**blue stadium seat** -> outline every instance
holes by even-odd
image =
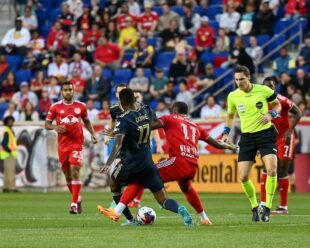
[[[214,73],[217,77],[221,76],[225,71],[225,69],[221,68],[215,68]]]
[[[274,33],[275,34],[273,35],[278,34],[284,30],[286,28],[291,25],[294,21],[292,19],[288,19],[284,18],[276,22],[276,24],[275,24],[273,29]],[[288,38],[288,32],[287,32],[284,34],[287,35]]]
[[[215,33],[216,37],[218,36],[218,31],[220,27],[219,28],[219,23],[216,21],[214,21],[210,20],[209,22],[209,26],[212,27]]]
[[[16,72],[19,68],[23,60],[23,56],[15,55],[8,55],[7,58],[7,62],[10,66],[13,72]]]
[[[152,70],[149,68],[144,68],[144,75],[149,79],[151,79],[152,75]]]
[[[153,46],[154,49],[156,50],[160,50],[162,45],[162,39],[158,37],[154,37],[152,38],[148,38],[147,40],[147,44]]]
[[[53,7],[53,1],[51,0],[39,0],[39,1],[43,7],[44,8],[48,10],[51,10]]]
[[[307,19],[303,18],[299,20],[301,23],[301,27],[303,34],[304,35],[305,35],[307,31],[308,23]],[[294,35],[299,32],[300,28],[299,25],[300,25],[299,23],[298,27],[296,27],[290,30],[289,33],[289,37],[293,36]],[[299,45],[300,41],[299,37],[297,37],[292,41],[295,45]]]
[[[47,24],[41,27],[41,32],[40,32],[42,36],[43,36],[46,40],[50,32],[52,25],[53,24],[48,23],[50,24]]]
[[[158,14],[160,17],[163,13],[163,11],[161,6],[154,6],[152,10]]]
[[[189,45],[194,47],[195,45],[195,37],[191,36],[190,37],[186,37],[186,40]]]
[[[109,69],[104,69],[102,74],[104,78],[109,79],[107,80],[111,80],[113,76],[112,71]]]
[[[175,57],[175,52],[163,52],[158,55],[157,60],[156,67],[165,68],[170,68],[170,66],[172,62]]]
[[[173,11],[179,15],[180,16],[184,16],[185,14],[185,13],[182,7],[180,6],[172,6],[171,9]]]
[[[209,6],[216,5],[223,5],[223,0],[209,0],[208,3],[209,1]]]
[[[200,6],[195,6],[194,9],[194,13],[196,13],[200,15],[201,16],[207,16],[208,12],[207,14],[207,9],[204,8]]]
[[[223,13],[223,6],[221,5],[211,5],[213,6],[209,6],[209,8],[207,10],[207,15],[211,20],[215,20],[215,17],[218,15]]]
[[[271,37],[268,35],[258,35],[257,38],[257,42],[259,46],[261,46],[265,44]]]
[[[132,71],[129,69],[117,69],[119,70],[115,70],[113,78],[113,81],[114,85],[117,84],[122,83],[126,83],[128,84],[132,76]]]
[[[243,39],[246,47],[248,47],[250,44],[249,40],[250,36],[249,35],[245,35],[244,37],[243,35]]]
[[[63,0],[53,0],[53,4],[54,2],[53,7],[54,8],[61,8],[62,3],[67,1]]]
[[[61,13],[61,11],[58,7],[57,9],[53,9],[49,14],[49,18],[48,19],[49,23],[53,24],[53,22],[54,24],[60,15]]]
[[[227,51],[225,52],[217,53],[213,53],[213,63],[215,67],[220,67],[223,62],[227,61],[229,56],[229,52]]]
[[[3,116],[8,107],[9,104],[5,102],[1,103],[0,104],[0,120],[4,119],[3,118]]]
[[[30,70],[17,70],[15,74],[17,83],[20,84],[26,81],[29,85],[30,83],[32,78],[32,74]]]
[[[41,9],[36,9],[35,11],[37,18],[39,26],[40,27],[44,25],[45,25],[48,15],[47,9],[45,8],[39,8]]]
[[[284,43],[286,39],[286,36],[284,35],[280,35],[276,36],[273,36],[277,38],[276,39],[268,45],[268,52],[270,52],[277,48],[280,44]],[[278,55],[278,53],[276,53],[272,56],[271,57],[272,59],[276,58]]]
[[[100,0],[99,5],[102,9],[106,4],[107,0]]]
[[[134,53],[132,52],[125,52],[123,57],[123,61],[131,61],[133,59]]]
[[[206,65],[208,63],[212,63],[213,61],[213,53],[208,51],[206,51],[200,56],[200,60]]]

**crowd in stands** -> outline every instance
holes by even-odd
[[[304,20],[304,42],[299,45],[298,57],[291,57],[288,47],[283,47],[272,59],[272,67],[278,80],[277,91],[293,100],[302,110],[305,116],[310,116],[310,37],[308,24],[310,5],[308,0],[233,0],[126,0],[70,0],[66,1],[54,0],[26,0],[24,5],[17,6],[18,15],[13,28],[8,30],[1,42],[0,51],[0,116],[13,115],[16,120],[30,121],[45,120],[49,106],[60,99],[60,89],[62,82],[69,80],[75,85],[75,98],[86,103],[92,120],[102,120],[109,119],[109,106],[115,102],[115,85],[126,82],[134,91],[140,91],[144,102],[151,105],[159,116],[169,113],[169,107],[174,100],[186,102],[192,110],[199,101],[205,101],[206,105],[193,116],[206,119],[222,117],[225,113],[225,103],[224,99],[211,96],[221,87],[233,79],[231,75],[213,84],[221,74],[238,64],[246,65],[254,76],[256,66],[270,49],[262,45],[280,31],[275,28],[280,20]],[[193,100],[193,96],[204,87],[209,87],[205,93]],[[259,67],[262,73],[265,68]]]

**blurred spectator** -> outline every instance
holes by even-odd
[[[262,3],[266,2],[269,3],[269,7],[273,12],[274,16],[277,16],[278,15],[278,11],[280,3],[280,0],[262,0]],[[284,4],[283,0],[282,2],[281,0],[281,4]]]
[[[156,113],[156,117],[159,118],[166,115],[169,115],[170,113],[169,109],[165,103],[166,102],[160,101],[159,101],[157,105],[155,113]]]
[[[57,51],[57,53],[61,54],[63,58],[66,63],[70,63],[72,60],[73,54],[74,54],[76,50],[74,46],[70,44],[70,41],[69,34],[66,34],[64,37],[62,44],[63,45],[58,46]]]
[[[252,59],[254,63],[254,64],[258,64],[261,60],[263,57],[263,49],[259,46],[257,44],[257,40],[255,36],[253,35],[249,37],[250,47],[248,47],[247,46],[246,51],[248,54]]]
[[[100,16],[97,16],[95,20],[98,25],[102,28],[106,29],[108,25],[109,22],[113,20],[112,19],[110,16],[109,12],[107,8],[104,8],[103,11],[102,11]]]
[[[20,121],[39,121],[39,114],[35,109],[31,102],[27,102],[25,105],[25,106],[21,113],[20,117]]]
[[[297,72],[297,76],[298,86],[300,89],[302,93],[309,92],[310,88],[310,77],[308,72],[307,75],[303,69],[298,69]]]
[[[202,61],[200,60],[199,59],[195,50],[193,49],[191,49],[188,53],[187,65],[187,69],[186,70],[188,74],[192,74],[198,77],[201,76],[204,72],[204,65]]]
[[[105,5],[105,8],[108,12],[111,17],[111,19],[115,19],[117,17],[119,8],[121,7],[123,1],[115,0],[109,0],[111,1],[107,1]]]
[[[218,35],[216,39],[215,46],[213,51],[217,53],[221,53],[227,51],[229,51],[230,46],[230,42],[229,38],[226,34],[224,29],[222,28],[221,27],[218,31]]]
[[[306,101],[301,101],[303,102],[300,102],[298,106],[302,113],[303,118],[304,117],[308,117],[306,116],[310,115],[310,108],[307,109],[307,106]]]
[[[27,105],[25,104],[29,102],[34,106],[37,106],[38,102],[38,98],[37,98],[36,94],[29,90],[29,87],[27,82],[22,82],[20,85],[20,91],[16,92],[12,97],[12,101],[17,105],[17,109],[20,110],[25,109],[23,108]]]
[[[198,28],[199,28],[201,24],[200,15],[193,12],[193,8],[191,3],[185,3],[183,7],[185,14],[180,20],[180,31],[183,35],[188,36],[195,36],[195,34]]]
[[[94,70],[92,78],[87,81],[86,85],[85,94],[86,100],[91,100],[99,102],[103,100],[104,99],[109,99],[110,92],[111,88],[110,83],[103,77],[102,72],[102,68],[99,64],[94,67]]]
[[[160,33],[160,37],[162,38],[162,46],[164,50],[175,50],[176,44],[178,44],[183,37],[183,36],[179,31],[179,22],[175,20],[172,20],[171,19],[169,28],[165,29]]]
[[[170,28],[171,21],[174,20],[178,23],[179,23],[179,15],[177,14],[173,11],[171,11],[169,6],[165,0],[162,0],[161,3],[163,14],[160,16],[158,24],[158,31],[162,31]]]
[[[120,31],[127,26],[128,26],[128,21],[130,18],[133,28],[135,25],[136,19],[134,15],[130,14],[129,11],[128,5],[126,2],[122,4],[121,8],[121,12],[118,16],[116,20],[117,26],[117,30]]]
[[[85,30],[84,33],[85,33],[84,37],[84,41],[86,45],[86,46],[91,49],[87,49],[92,51],[97,47],[99,38],[102,36],[102,31],[100,29],[98,24],[97,23],[93,23],[91,27],[91,30]]]
[[[52,104],[58,101],[59,101],[60,96],[61,86],[59,84],[59,80],[58,78],[53,76],[54,77],[51,77],[49,85],[46,88],[48,92],[49,97],[52,103]]]
[[[91,64],[94,62],[94,58],[92,53],[87,50],[87,47],[85,43],[83,42],[79,45],[78,50],[78,51],[81,55],[83,60],[84,60]]]
[[[30,6],[26,6],[25,9],[25,13],[22,17],[21,15],[22,23],[23,27],[29,30],[30,31],[32,31],[38,28],[38,21],[36,15],[33,15],[32,12],[32,7]]]
[[[86,86],[86,80],[82,78],[81,77],[80,70],[76,68],[73,68],[71,75],[71,77],[70,81],[74,86],[75,98],[79,100],[83,100],[84,91]]]
[[[19,88],[17,82],[16,83],[16,78],[14,73],[10,71],[11,72],[8,72],[6,79],[1,83],[0,88],[1,95],[0,98],[0,103],[6,101],[4,102],[9,102],[14,94],[18,91]]]
[[[121,49],[115,44],[108,42],[108,38],[105,36],[103,36],[99,39],[98,46],[96,49],[94,54],[95,62],[99,64],[103,67],[106,67],[112,69],[112,70],[120,68],[120,61],[122,60],[123,56],[123,50]]]
[[[139,4],[138,5],[137,1],[133,0],[128,0],[127,3],[128,3],[129,13],[134,16],[139,16],[141,12]]]
[[[91,78],[92,74],[92,70],[91,66],[87,61],[83,60],[80,52],[75,52],[73,58],[73,62],[70,63],[69,68],[69,77],[72,75],[73,71],[73,70],[77,70],[80,76],[83,80],[87,80]]]
[[[62,5],[61,9],[61,13],[58,18],[62,26],[62,28],[65,32],[69,32],[70,30],[71,25],[74,23],[74,14],[70,12],[69,6],[68,2],[63,2]]]
[[[305,63],[309,65],[310,65],[310,34],[307,34],[304,38],[304,42],[301,46],[299,54],[299,56],[303,57],[305,59]]]
[[[27,29],[22,27],[22,22],[21,18],[16,18],[15,23],[15,27],[7,31],[3,39],[2,40],[2,46],[4,47],[0,47],[0,54],[8,54],[25,55],[27,52],[27,47],[30,41],[31,37],[30,33]]]
[[[34,92],[37,96],[39,98],[41,97],[41,93],[44,86],[46,86],[47,83],[45,79],[44,71],[43,70],[36,72],[36,76],[31,82],[30,88],[32,92]]]
[[[279,79],[279,83],[276,88],[278,94],[279,92],[281,95],[288,96],[287,89],[288,85],[293,84],[294,84],[294,82],[292,76],[286,72],[282,72],[280,75]]]
[[[156,12],[152,11],[152,8],[153,6],[151,2],[145,2],[144,5],[144,11],[140,16],[138,22],[138,30],[141,35],[149,37],[153,37],[154,35],[154,33],[158,25],[159,16],[158,15]]]
[[[150,91],[151,99],[160,99],[164,93],[165,93],[167,88],[167,84],[169,81],[169,79],[165,76],[164,75],[163,70],[160,68],[156,68],[155,76],[151,81]]]
[[[94,18],[95,17],[99,14],[100,8],[99,4],[99,0],[91,0],[91,4],[89,5],[91,5],[90,10],[91,8],[91,14]]]
[[[206,99],[206,105],[202,107],[200,114],[200,118],[203,119],[209,119],[216,118],[220,118],[220,117],[222,110],[221,106],[217,104],[216,103],[215,97],[211,95],[209,95]]]
[[[280,56],[275,59],[273,63],[273,66],[274,74],[278,76],[283,72],[289,72],[295,69],[296,65],[295,61],[288,53],[288,52],[287,48],[284,47],[280,49],[279,54]]]
[[[114,21],[110,21],[107,26],[106,33],[107,37],[109,37],[109,42],[116,43],[118,42],[119,36],[119,30],[118,32],[117,27]]]
[[[60,46],[62,45],[64,37],[65,37],[66,33],[62,30],[62,26],[60,21],[56,21],[52,28],[51,29],[50,33],[48,34],[47,41],[47,48],[54,51]]]
[[[63,58],[61,54],[57,53],[54,58],[54,62],[48,65],[48,76],[51,77],[56,77],[61,80],[65,79],[68,75],[68,71],[69,67],[67,63],[63,61]]]
[[[6,56],[4,55],[0,55],[0,82],[2,83],[5,79],[10,71],[11,70],[9,64],[7,63]]]
[[[144,74],[144,69],[140,67],[136,69],[136,77],[134,77],[130,80],[129,85],[130,88],[134,91],[140,91],[144,99],[146,99],[149,91],[149,80]]]
[[[93,23],[94,23],[94,19],[91,15],[90,10],[90,6],[88,4],[84,4],[83,6],[81,15],[77,17],[77,21],[76,22],[78,29],[79,30],[90,30]],[[76,12],[71,12],[74,13]]]
[[[69,43],[75,47],[77,49],[79,45],[83,42],[84,37],[83,32],[79,31],[76,24],[73,24],[70,29],[69,39]]]
[[[24,59],[22,65],[21,64],[21,69],[28,70],[30,70],[33,75],[37,70],[39,70],[41,67],[39,60],[36,58],[31,50],[28,50],[27,55]]]
[[[263,2],[258,12],[255,17],[255,29],[257,34],[263,34],[272,35],[273,33],[273,29],[275,22],[275,16],[272,10],[270,9],[268,1],[263,1]]]
[[[172,63],[170,67],[169,74],[169,76],[170,80],[176,83],[180,80],[183,79],[186,75],[187,63],[185,53],[185,49],[180,49],[176,52],[176,56]]]
[[[86,104],[87,106],[88,118],[89,116],[90,121],[92,121],[92,122],[96,120],[97,118],[97,116],[99,112],[99,110],[95,108],[94,103],[94,101],[92,100],[88,100]]]
[[[134,56],[132,60],[132,66],[133,68],[140,67],[151,67],[152,65],[152,61],[154,54],[154,50],[153,46],[147,44],[147,39],[144,37],[140,37],[138,44],[138,46],[135,51]]]
[[[82,0],[67,0],[67,2],[69,6],[69,11],[74,14],[75,18],[76,19],[80,18],[82,16],[83,12],[83,7],[87,6],[89,9],[89,5],[85,4],[83,6],[83,4]]]
[[[224,12],[220,17],[219,24],[220,28],[223,28],[226,34],[235,34],[237,29],[237,25],[240,19],[240,14],[235,10],[235,6],[234,2],[230,1],[227,5],[227,11]]]
[[[125,50],[135,48],[137,44],[138,40],[138,33],[136,29],[133,25],[133,21],[131,17],[127,16],[126,18],[125,16],[125,26],[121,29],[118,43],[119,47],[125,49]]]
[[[3,118],[7,117],[8,116],[13,116],[15,120],[15,121],[19,121],[20,117],[19,111],[16,110],[16,105],[15,103],[11,101],[11,103],[10,101],[7,109],[4,113]]]
[[[205,67],[205,72],[202,77],[200,81],[198,82],[197,83],[198,86],[203,87],[210,87],[212,86],[214,82],[217,77],[215,74],[214,70],[214,66],[210,63],[207,63]],[[213,88],[211,88],[207,91],[213,93]]]
[[[102,103],[102,110],[98,113],[97,118],[97,120],[111,120],[110,111],[110,105],[108,100],[103,100]]]
[[[301,17],[307,14],[308,12],[309,2],[306,0],[288,0],[285,9],[285,17],[290,17],[296,19]]]
[[[176,101],[179,101],[184,102],[188,105],[189,113],[192,110],[194,105],[193,104],[192,94],[187,88],[186,82],[182,81],[184,82],[180,82],[179,86],[179,90],[180,90],[176,97]]]
[[[215,36],[213,28],[209,26],[209,18],[206,16],[205,16],[201,18],[201,27],[197,29],[195,36],[195,46],[198,53],[199,54],[203,53],[205,50],[209,50],[213,47],[215,39]]]
[[[248,3],[246,6],[246,12],[242,14],[241,19],[238,25],[238,29],[236,32],[239,36],[248,35],[252,31],[254,19],[255,9],[255,7],[253,3]]]
[[[289,100],[290,98],[296,105],[300,105],[299,104],[303,99],[302,95],[301,94],[297,92],[297,88],[293,84],[289,84],[287,87],[287,92]]]
[[[162,95],[162,97],[160,101],[163,101],[167,106],[171,107],[176,98],[176,93],[174,91],[174,83],[170,81],[169,83],[168,81],[167,88],[166,92]]]
[[[34,55],[37,56],[41,55],[42,52],[45,47],[45,42],[44,38],[40,35],[39,30],[35,29],[37,30],[33,30],[32,39],[31,39],[28,47],[30,50],[31,48]]]

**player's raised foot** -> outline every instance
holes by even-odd
[[[120,225],[124,227],[129,226],[140,226],[140,224],[134,217],[131,221],[127,220],[123,223]]]
[[[259,220],[259,207],[256,207],[252,209],[252,221],[255,222],[259,222],[260,218]]]
[[[206,225],[213,225],[213,223],[208,219],[204,219],[206,220],[201,220],[201,225],[205,226]]]
[[[280,206],[275,209],[276,210],[271,211],[271,214],[288,214],[288,209]]]
[[[114,209],[108,208],[110,209],[105,208],[101,207],[103,206],[97,205],[97,208],[100,213],[105,216],[112,220],[112,221],[117,222],[120,218],[121,215],[116,213]]]
[[[134,200],[130,202],[127,206],[127,207],[132,208],[140,208],[141,206],[140,201],[134,199]]]
[[[75,205],[71,205],[69,212],[71,214],[78,214],[78,207]]]
[[[180,205],[178,208],[178,212],[182,218],[184,222],[185,226],[191,227],[192,225],[193,227],[193,222],[192,218],[187,210],[184,206]]]
[[[270,220],[270,209],[268,207],[264,206],[262,206],[261,221],[265,222],[269,222]]]

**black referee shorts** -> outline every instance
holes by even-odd
[[[277,155],[276,138],[276,133],[274,127],[271,127],[271,128],[254,133],[242,133],[241,136],[239,143],[239,149],[240,147],[238,158],[238,162],[243,161],[251,161],[255,162],[255,158],[258,150],[263,158],[266,155],[273,154]]]

